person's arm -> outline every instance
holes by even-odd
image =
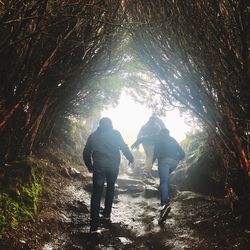
[[[126,158],[129,162],[129,163],[133,163],[134,162],[134,158],[130,150],[129,149],[128,145],[125,143],[120,133],[118,132],[117,131],[118,142],[119,140],[119,145],[120,149]]]
[[[146,136],[138,138],[131,146],[132,149],[136,148],[142,143],[155,143],[156,137],[156,135],[151,135],[153,136]]]
[[[138,138],[131,146],[131,150],[132,149],[138,148],[140,144],[144,141],[143,137]]]
[[[90,172],[92,172],[93,168],[91,154],[92,154],[92,150],[91,141],[90,137],[88,137],[86,144],[83,151],[83,159],[85,164],[89,171]]]

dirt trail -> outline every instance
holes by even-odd
[[[85,169],[81,166],[75,166],[81,173],[73,170],[74,177],[70,176],[66,170],[50,167],[48,176],[46,180],[48,190],[53,191],[42,198],[38,213],[31,221],[20,224],[17,229],[8,229],[5,233],[4,238],[0,239],[0,249],[7,250],[59,250],[102,249],[106,250],[119,249],[154,249],[158,250],[162,249],[181,250],[179,249],[206,250],[218,249],[223,250],[250,250],[250,231],[245,230],[239,218],[234,218],[224,200],[216,199],[187,191],[180,192],[171,187],[171,211],[164,225],[158,225],[159,207],[159,198],[158,185],[149,186],[142,182],[137,172],[134,176],[127,172],[128,175],[120,175],[118,179],[112,215],[112,223],[108,230],[98,237],[89,235],[89,209],[91,185],[91,176],[86,174]]]
[[[59,249],[135,249],[198,249],[250,249],[250,236],[232,216],[222,200],[217,200],[190,192],[172,192],[172,198],[171,211],[167,220],[162,226],[158,225],[159,208],[158,189],[146,185],[139,179],[131,179],[126,176],[120,176],[118,182],[112,215],[112,223],[109,229],[103,233],[98,237],[89,235],[89,213],[90,185],[84,186],[82,181],[74,181],[65,186],[63,192],[69,198],[58,208],[63,216],[63,224],[51,241],[43,246],[42,250]]]

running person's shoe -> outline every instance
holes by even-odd
[[[163,205],[160,210],[160,214],[159,223],[162,223],[166,220],[169,213],[171,209],[169,202],[168,204]]]

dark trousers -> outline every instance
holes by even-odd
[[[100,221],[100,215],[99,217],[101,199],[104,187],[105,179],[107,182],[107,186],[105,198],[104,211],[103,216],[106,217],[110,217],[111,213],[113,200],[114,196],[115,183],[117,179],[119,168],[101,168],[93,171],[93,189],[91,199],[91,228],[95,230],[98,226]]]
[[[161,201],[161,205],[164,205],[168,203],[169,201],[169,176],[172,171],[177,167],[178,163],[179,162],[175,160],[170,158],[161,158],[163,159],[158,159],[158,169],[160,181],[160,191]]]

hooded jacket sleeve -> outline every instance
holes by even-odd
[[[128,145],[125,143],[120,133],[118,131],[117,135],[119,144],[119,147],[122,152],[128,161],[132,163],[134,160],[134,158],[130,150],[129,149]]]
[[[137,138],[137,140],[133,143],[131,147],[133,148],[131,149],[138,147],[140,144],[145,143],[152,143],[154,144],[156,140],[156,136],[154,135],[150,136],[144,136]]]
[[[83,158],[84,162],[88,169],[91,169],[92,167],[92,155],[91,157],[92,152],[92,148],[91,137],[89,136],[87,140],[86,144],[83,151]]]

